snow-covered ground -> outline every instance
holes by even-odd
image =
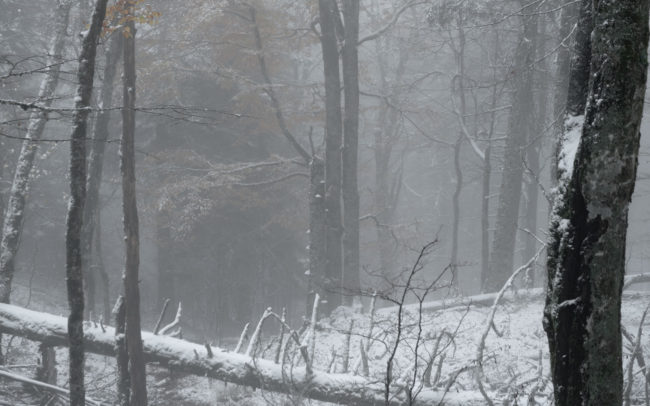
[[[414,307],[410,307],[401,327],[401,339],[394,356],[393,381],[404,388],[412,385],[413,370],[417,368],[415,391],[422,386],[423,377],[438,391],[448,391],[455,396],[467,393],[474,396],[478,394],[477,383],[480,379],[491,398],[501,401],[517,399],[519,404],[528,404],[531,393],[535,392],[534,401],[540,405],[550,404],[551,385],[548,381],[549,361],[546,339],[541,324],[543,301],[541,295],[524,292],[499,306],[485,343],[482,361],[484,376],[477,376],[477,352],[491,307],[457,303],[444,310],[426,311],[420,322]],[[382,383],[386,374],[387,362],[394,349],[397,335],[397,313],[393,310],[382,309],[376,312],[371,330],[370,315],[347,308],[339,308],[331,318],[320,321],[314,346],[314,370],[343,373],[348,344],[348,333],[353,320],[350,338],[348,368],[349,373],[363,374],[362,347],[367,350],[369,380]],[[151,405],[279,405],[299,403],[322,404],[295,396],[281,395],[262,390],[254,390],[202,377],[184,375],[152,364],[148,369]],[[89,355],[87,365],[88,394],[95,399],[112,403],[116,377],[114,358]],[[9,370],[29,376],[33,375],[38,355],[36,344],[20,338],[4,337],[11,342],[8,354]],[[650,294],[638,292],[625,294],[623,313],[624,326],[629,333],[636,337],[643,311],[650,302]],[[36,396],[15,383],[0,379],[0,404],[38,404]],[[273,359],[277,348],[276,325],[269,321],[258,351],[260,357]],[[636,362],[634,368],[633,404],[644,404],[644,378]],[[59,349],[57,353],[59,377],[58,385],[66,387],[66,349]],[[650,341],[642,338],[643,355],[650,353]],[[624,368],[628,367],[630,347],[625,349]],[[298,354],[293,358],[297,368],[301,368],[302,362]],[[424,372],[430,363],[430,373]],[[417,360],[414,356],[416,349],[419,356]]]

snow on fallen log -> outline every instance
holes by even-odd
[[[208,357],[204,346],[172,337],[155,335],[149,332],[142,333],[144,351],[147,362],[155,362],[172,367],[178,371],[275,392],[288,393],[322,401],[359,406],[385,405],[383,382],[373,381],[363,377],[344,374],[333,374],[315,371],[311,375],[306,373],[304,366],[286,366],[276,365],[272,360],[256,359],[212,346],[212,358]],[[0,304],[0,332],[19,336],[53,346],[66,346],[68,342],[67,329],[67,319],[46,313],[38,312],[7,304]],[[419,393],[416,404],[427,405],[435,404],[452,405],[481,405],[485,403],[479,393],[473,391],[444,393],[426,389]],[[114,357],[115,344],[114,329],[110,327],[94,327],[90,322],[84,325],[85,343],[85,351]],[[390,404],[394,405],[406,404],[398,395]],[[400,392],[398,388],[393,388],[392,393]]]

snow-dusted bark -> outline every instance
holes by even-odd
[[[171,366],[177,371],[214,378],[219,380],[281,393],[299,394],[307,398],[339,404],[365,406],[385,405],[383,384],[363,377],[344,374],[332,374],[316,371],[310,375],[306,373],[304,366],[278,365],[271,360],[251,358],[245,355],[211,346],[212,357],[209,357],[205,346],[166,336],[154,335],[148,332],[142,332],[145,357],[148,362]],[[67,335],[66,322],[64,318],[45,313],[36,312],[12,305],[0,304],[0,331],[57,346],[67,345]],[[424,389],[419,395],[414,405],[483,405],[484,401],[478,392],[454,392],[446,393]],[[111,327],[92,326],[88,323],[85,329],[86,350],[93,353],[111,356],[115,355],[115,330]],[[391,400],[391,405],[404,405],[404,398],[398,395]],[[390,393],[398,393],[399,389],[395,388]]]
[[[97,44],[102,30],[108,0],[98,0],[94,9],[90,26],[83,37],[77,76],[78,85],[75,98],[75,107],[70,145],[70,200],[68,206],[66,233],[66,281],[70,313],[68,319],[69,353],[69,366],[70,406],[83,406],[85,402],[84,367],[84,344],[83,321],[84,302],[83,275],[81,256],[81,231],[86,190],[86,153],[87,121],[93,88]]]
[[[623,383],[620,314],[625,265],[625,249],[628,209],[635,183],[640,135],[639,131],[646,87],[649,0],[586,0],[581,2],[582,10],[576,41],[576,56],[572,65],[564,135],[561,140],[558,164],[558,187],[551,220],[548,260],[548,291],[544,315],[544,325],[549,340],[556,406],[621,404]]]
[[[30,115],[28,127],[21,149],[17,164],[5,214],[0,245],[0,301],[7,304],[10,299],[14,269],[14,261],[20,245],[27,196],[31,173],[38,146],[38,141],[42,136],[47,120],[47,114],[44,110],[35,109]],[[61,0],[57,2],[57,7],[54,19],[54,32],[46,64],[48,67],[40,86],[38,98],[44,107],[49,107],[58,82],[66,33],[72,0]]]

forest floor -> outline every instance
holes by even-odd
[[[402,338],[395,352],[394,381],[408,387],[414,370],[423,371],[431,363],[426,380],[435,390],[455,392],[477,392],[477,355],[492,307],[467,302],[451,304],[448,308],[425,311],[422,318],[417,317],[417,306],[406,308],[400,334]],[[480,379],[491,398],[501,403],[537,405],[550,405],[551,386],[548,380],[549,362],[546,338],[541,324],[543,299],[540,293],[523,291],[498,306],[494,319],[494,327],[489,329],[483,352],[484,375]],[[364,373],[361,346],[367,350],[369,380],[383,381],[387,363],[395,347],[397,313],[394,308],[377,310],[372,324],[370,315],[347,308],[339,308],[332,316],[319,322],[314,347],[314,369],[339,373],[346,372],[360,374]],[[202,377],[182,375],[164,367],[149,365],[148,370],[150,405],[206,406],[211,405],[277,405],[324,404],[303,399],[298,395],[281,395],[225,383]],[[115,360],[110,357],[89,355],[86,364],[88,395],[103,404],[113,404],[116,375]],[[5,337],[3,348],[8,349],[6,370],[33,378],[38,359],[37,344],[18,337]],[[64,404],[49,400],[50,395],[13,381],[0,378],[0,405],[47,405]],[[626,292],[623,306],[623,326],[635,338],[643,312],[650,303],[650,292]],[[642,370],[634,363],[631,405],[645,404],[645,380]],[[277,346],[277,325],[271,325],[257,350],[260,357],[273,359]],[[61,348],[57,350],[58,372],[58,385],[65,387],[67,379],[66,350]],[[646,333],[640,341],[644,356],[650,353],[650,341]],[[626,345],[623,368],[628,368],[632,346]],[[416,347],[419,355],[416,362],[414,355]],[[299,368],[299,356],[294,361]],[[419,374],[418,385],[422,378]]]

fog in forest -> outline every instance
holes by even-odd
[[[189,2],[124,0],[0,0],[0,205],[2,233],[0,279],[0,307],[0,404],[81,404],[75,375],[74,336],[67,338],[68,316],[86,330],[85,404],[155,405],[422,404],[552,404],[559,366],[547,343],[549,308],[548,255],[563,251],[553,241],[564,230],[552,207],[592,172],[571,169],[599,147],[571,144],[572,119],[586,118],[571,110],[585,30],[592,35],[585,76],[600,74],[598,35],[608,35],[605,12],[622,14],[599,6],[586,30],[583,1],[423,0],[194,0]],[[629,285],[607,285],[623,304],[616,331],[622,353],[621,387],[628,405],[648,402],[648,339],[643,336],[650,257],[650,126],[644,118],[638,152],[628,143],[619,148],[638,161],[637,173],[608,164],[601,169],[613,193],[634,186],[628,216],[626,198],[613,205],[623,213],[607,225],[627,223],[615,244]],[[592,78],[586,109],[622,104],[631,97],[610,101]],[[67,392],[16,383],[17,376],[51,383]],[[646,76],[629,73],[629,88],[643,92]],[[621,132],[637,127],[632,116],[620,122]],[[575,306],[570,293],[556,307]],[[584,235],[584,241],[603,241],[602,234]],[[633,174],[625,181],[606,174]],[[142,341],[128,334],[142,328]],[[121,387],[124,367],[132,372]]]

